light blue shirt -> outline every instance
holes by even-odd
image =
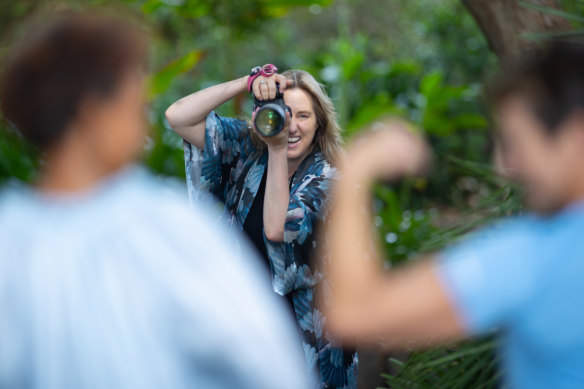
[[[309,384],[297,330],[271,289],[269,280],[257,260],[244,248],[234,249],[224,238],[224,230],[210,212],[195,206],[192,210],[165,184],[137,168],[131,168],[102,183],[87,193],[72,195],[40,193],[28,188],[7,188],[0,193],[0,388],[205,388],[307,388]]]
[[[444,286],[454,301],[468,330],[474,334],[484,334],[495,328],[501,330],[503,366],[506,380],[512,388],[546,389],[584,388],[584,205],[575,205],[549,218],[527,216],[507,221],[478,234],[473,238],[443,254],[439,270]]]

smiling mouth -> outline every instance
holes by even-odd
[[[302,138],[298,137],[289,137],[288,140],[288,144],[295,144]]]

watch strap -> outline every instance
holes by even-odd
[[[252,90],[252,85],[254,80],[261,75],[265,77],[270,77],[278,71],[277,67],[272,64],[267,64],[260,67],[255,67],[252,69],[247,81],[247,89],[250,94]]]

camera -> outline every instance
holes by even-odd
[[[282,131],[286,123],[286,112],[292,113],[291,108],[284,103],[283,94],[280,92],[278,83],[276,85],[276,96],[273,100],[263,101],[257,100],[254,95],[254,102],[253,111],[257,110],[254,121],[255,128],[260,134],[266,137],[271,137],[276,135]]]

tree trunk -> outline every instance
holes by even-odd
[[[514,60],[537,49],[538,43],[528,39],[521,35],[528,33],[536,33],[554,31],[564,31],[572,28],[571,24],[564,18],[528,8],[522,6],[518,0],[461,0],[473,16],[486,37],[491,48],[502,61]],[[547,7],[560,8],[556,0],[528,0],[524,2]]]

